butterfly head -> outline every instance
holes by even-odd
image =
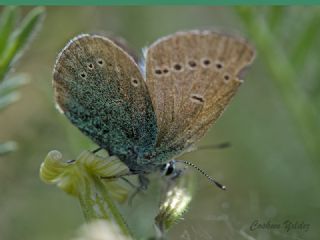
[[[181,171],[182,170],[177,170],[176,165],[176,161],[174,160],[172,160],[166,163],[161,166],[160,170],[163,176],[177,176],[177,175],[179,171],[179,176]]]

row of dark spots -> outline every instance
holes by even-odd
[[[96,61],[97,65],[101,67],[103,67],[105,65],[105,61],[103,59],[99,58]],[[92,63],[88,63],[87,66],[88,70],[90,71],[94,69],[95,67],[96,66]],[[87,72],[84,71],[80,73],[80,76],[84,79],[86,79],[87,75]],[[108,64],[109,67],[111,63],[111,67],[112,66],[111,62],[110,64]]]
[[[155,71],[154,71],[156,75],[166,74],[169,73],[169,69],[165,67],[166,68],[160,69],[155,69]],[[173,70],[178,72],[183,70],[183,65],[179,63],[175,63],[173,66]],[[189,68],[194,69],[197,67],[197,63],[195,60],[191,60],[187,62]],[[211,64],[211,60],[209,59],[203,59],[202,61],[202,65],[205,67],[209,67]],[[223,68],[223,64],[221,63],[216,63],[215,65],[216,69],[220,70],[221,69]]]

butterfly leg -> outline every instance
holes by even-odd
[[[100,147],[96,149],[90,152],[93,154],[94,154],[102,150],[103,148]],[[69,160],[66,162],[70,164],[75,162],[77,160],[74,159],[70,159],[72,160]]]
[[[104,148],[100,147],[92,151],[90,151],[94,154],[102,150]]]
[[[123,176],[121,177],[119,177],[131,187],[135,189],[139,187],[134,184],[129,180]]]
[[[140,175],[139,173],[138,177],[139,185],[129,198],[128,203],[131,207],[132,205],[132,203],[134,198],[137,194],[142,192],[146,190],[148,187],[150,181],[149,180],[145,175]]]

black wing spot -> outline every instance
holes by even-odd
[[[132,85],[135,87],[139,86],[139,83],[138,79],[134,78],[131,80]]]
[[[188,63],[189,67],[193,69],[194,68],[198,65],[197,64],[194,60],[190,60]]]
[[[80,74],[81,78],[86,79],[87,75],[87,73],[85,72],[81,72]]]
[[[223,68],[223,64],[219,62],[218,61],[215,65],[217,70],[218,69],[219,70]]]
[[[230,80],[230,76],[227,74],[224,75],[224,80],[226,81]]]
[[[211,60],[206,58],[202,60],[202,64],[204,67],[208,67],[211,63]]]
[[[87,65],[90,70],[94,69],[94,65],[91,63],[90,63]]]
[[[155,69],[154,73],[157,75],[161,75],[162,74],[162,70],[158,69]]]
[[[105,63],[103,59],[99,58],[98,60],[97,58],[97,63],[99,66],[103,66]]]
[[[198,104],[203,104],[204,102],[204,100],[203,96],[202,96],[198,94],[192,94],[190,99],[192,99],[190,100]]]
[[[182,70],[182,65],[178,63],[177,63],[175,64],[174,64],[173,68],[175,69],[173,70],[180,71]]]
[[[169,73],[169,69],[168,68],[164,68],[163,71],[164,74],[168,74]]]

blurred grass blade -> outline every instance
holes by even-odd
[[[16,92],[11,92],[13,93],[10,93],[0,97],[0,111],[1,111],[11,104],[15,102],[20,98],[20,94]]]
[[[3,53],[6,46],[8,42],[9,37],[11,32],[13,32],[15,26],[17,21],[17,7],[13,6],[5,7],[1,14],[0,25],[0,55],[1,57]]]
[[[271,78],[278,88],[295,122],[297,131],[299,133],[303,143],[311,159],[313,159],[315,163],[319,164],[320,148],[319,149],[320,135],[320,131],[319,122],[320,116],[317,108],[314,103],[298,84],[297,77],[298,75],[296,71],[301,71],[300,66],[298,69],[293,66],[292,60],[284,51],[279,44],[279,42],[270,30],[265,20],[260,16],[258,11],[254,11],[254,9],[249,7],[236,7],[235,10],[238,15],[243,22],[247,30],[256,44],[257,50],[272,74]]]
[[[1,143],[0,146],[0,156],[1,156],[16,150],[17,149],[17,145],[16,143],[12,141],[7,141],[9,142]]]
[[[320,9],[317,9],[316,14],[311,14],[311,19],[310,19],[308,24],[306,24],[305,30],[299,34],[296,35],[296,42],[297,42],[291,54],[291,58],[294,66],[299,68],[300,69],[302,68],[308,53],[309,53],[310,49],[313,47],[318,35],[319,35],[320,17]]]
[[[11,63],[16,60],[20,52],[23,48],[28,42],[31,37],[36,31],[40,25],[41,22],[44,16],[45,10],[41,7],[37,7],[32,10],[23,20],[21,24],[17,29],[10,37],[8,45],[4,52],[3,56],[0,60],[0,80],[4,77],[8,70]]]
[[[11,91],[15,90],[20,87],[24,85],[28,82],[28,76],[25,74],[18,74],[20,75],[15,75],[15,76],[5,80],[0,84],[0,97],[11,92]]]
[[[270,6],[268,17],[267,15],[267,20],[269,27],[272,31],[276,31],[276,30],[281,24],[281,20],[283,19],[285,11],[286,8],[283,6],[272,6],[271,8]]]

